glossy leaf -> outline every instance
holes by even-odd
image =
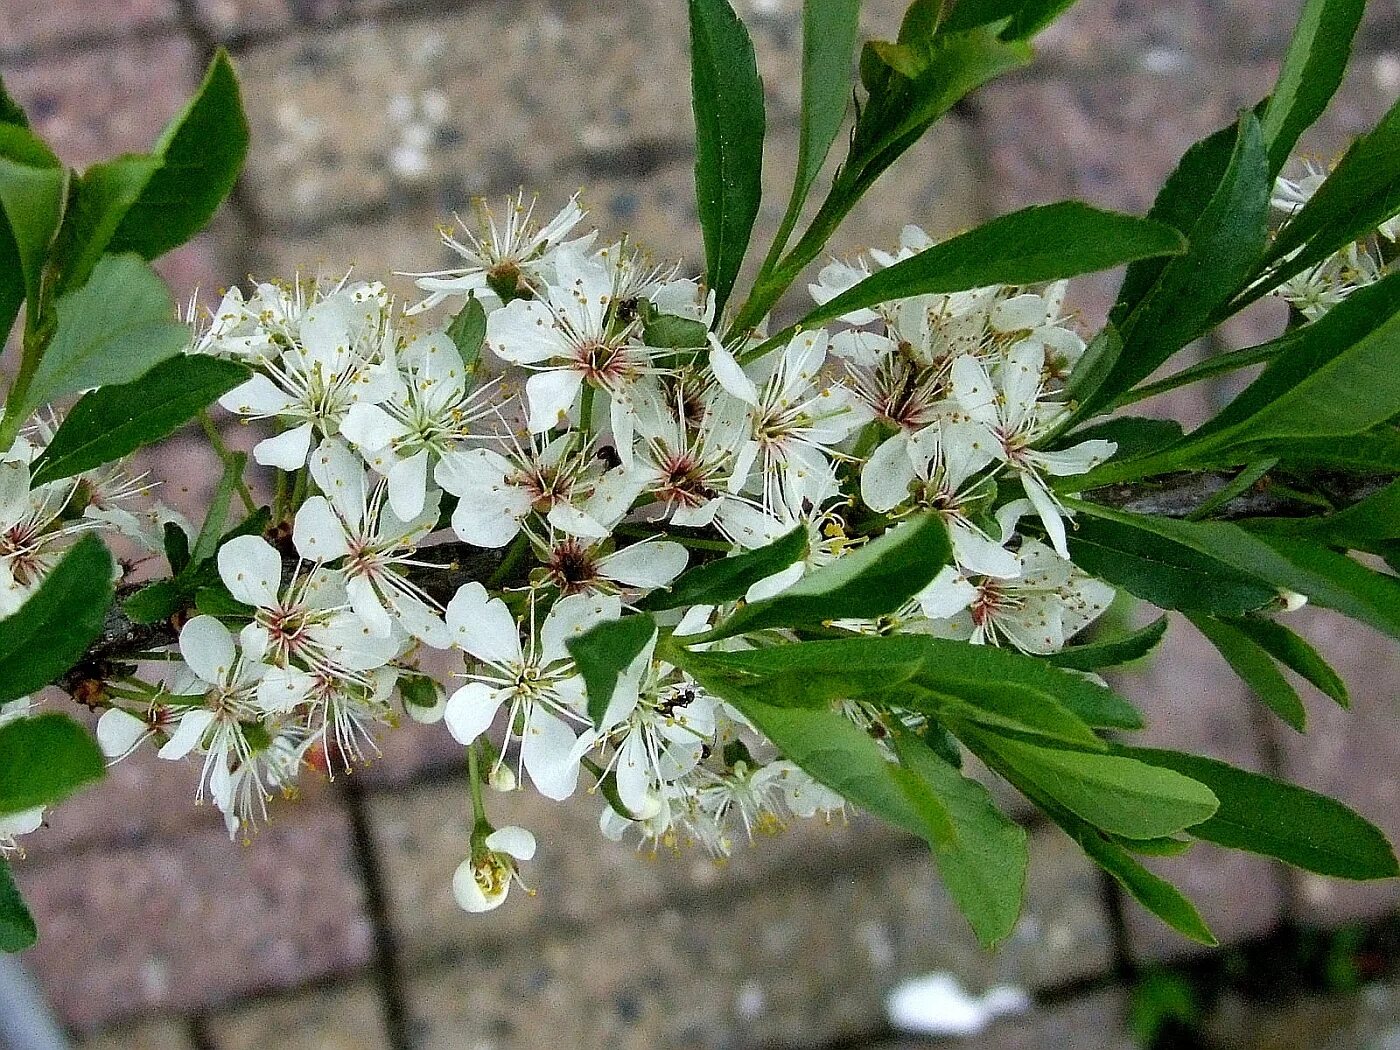
[[[692,96],[696,133],[696,197],[706,252],[708,285],[715,295],[717,315],[724,307],[746,253],[761,195],[761,168],[765,121],[762,87],[749,34],[727,0],[689,0],[692,68]]]
[[[877,539],[827,565],[814,570],[776,596],[744,606],[720,624],[710,636],[720,638],[773,627],[815,626],[839,618],[873,618],[889,613],[922,590],[951,559],[951,549],[944,523],[937,515],[927,514],[888,531]]]
[[[669,588],[653,591],[639,603],[639,607],[651,610],[661,610],[703,604],[717,605],[742,598],[752,585],[785,569],[806,556],[808,551],[808,533],[804,524],[764,546],[695,566],[679,576]]]
[[[1280,622],[1257,616],[1230,618],[1225,622],[1244,634],[1276,660],[1302,677],[1343,707],[1350,706],[1349,693],[1343,680],[1308,642]]]
[[[854,60],[861,0],[805,0],[803,11],[803,45],[802,100],[797,170],[792,199],[800,208],[819,172],[840,129],[851,100],[850,76]]]
[[[37,930],[33,918],[19,893],[8,863],[4,858],[0,856],[0,952],[13,953],[26,949],[37,942]],[[5,101],[0,92],[0,102]]]
[[[1306,0],[1283,61],[1278,79],[1261,115],[1261,126],[1274,174],[1281,170],[1303,131],[1312,126],[1324,112],[1342,81],[1351,52],[1352,42],[1365,11],[1366,0]]]
[[[1221,803],[1214,816],[1189,828],[1187,834],[1227,847],[1261,853],[1317,874],[1350,879],[1384,879],[1400,875],[1393,849],[1380,830],[1339,802],[1299,787],[1205,757],[1152,749],[1125,748],[1120,750],[1140,761],[1178,772],[1210,787]]]
[[[0,326],[8,331],[20,301],[27,298],[31,309],[37,309],[44,266],[50,246],[59,228],[67,195],[67,172],[48,148],[39,138],[20,125],[0,122],[0,218],[0,296]]]
[[[1367,497],[1340,511],[1316,517],[1300,518],[1250,519],[1249,526],[1252,530],[1284,533],[1312,539],[1331,546],[1383,554],[1389,544],[1400,539],[1400,478]],[[1396,448],[1396,457],[1389,466],[1400,473],[1400,447]]]
[[[0,815],[17,813],[38,806],[55,804],[85,784],[101,778],[105,772],[105,763],[95,742],[84,728],[66,715],[50,713],[18,719],[0,727]]]
[[[657,623],[648,613],[600,622],[581,635],[568,640],[567,646],[585,683],[588,714],[595,726],[602,726],[620,681],[637,658],[657,635]]]
[[[188,327],[175,321],[174,304],[165,285],[146,263],[131,255],[103,257],[86,284],[57,301],[57,324],[52,341],[44,353],[24,396],[28,411],[84,389],[133,382],[157,364],[180,353],[191,339]]]
[[[995,284],[1030,284],[1097,271],[1143,257],[1179,254],[1186,244],[1179,233],[1159,223],[1100,210],[1074,201],[1028,208],[1002,217],[936,245],[871,275],[806,316],[801,326],[812,327],[845,314],[883,302],[924,294],[958,291]]]
[[[167,126],[152,153],[162,161],[134,204],[127,210],[110,244],[111,253],[134,252],[146,259],[153,259],[188,241],[205,227],[233,188],[247,153],[249,134],[238,81],[226,51],[218,50],[195,96]]]
[[[112,560],[101,540],[89,532],[72,547],[15,613],[0,621],[0,702],[26,696],[52,682],[77,662],[101,630],[114,593]]]
[[[990,793],[981,785],[963,776],[920,741],[905,734],[897,734],[893,741],[902,766],[917,778],[922,788],[938,798],[952,825],[953,836],[931,843],[934,860],[946,887],[984,947],[994,947],[1012,933],[1020,914],[1025,891],[1028,853],[1026,832],[998,809]]]
[[[1207,787],[1182,775],[1121,756],[1046,747],[1005,735],[983,732],[976,738],[1039,794],[1049,798],[1088,823],[1104,831],[1134,839],[1149,839],[1172,835],[1212,816],[1219,803]]]
[[[1247,634],[1231,624],[1208,616],[1191,616],[1192,622],[1226,660],[1241,679],[1276,715],[1296,731],[1304,732],[1306,723],[1306,713],[1298,694],[1276,665],[1270,655]]]
[[[247,378],[247,370],[238,364],[204,356],[180,356],[161,363],[133,382],[101,388],[83,396],[66,417],[33,469],[33,485],[70,476],[118,459],[173,433],[228,390]]]
[[[119,225],[160,166],[159,158],[142,155],[126,155],[90,167],[75,183],[73,196],[60,233],[57,251],[58,287],[60,292],[81,286],[90,275],[98,260],[107,249]]]
[[[1146,626],[1123,635],[1087,644],[1067,647],[1046,657],[1046,662],[1057,667],[1087,671],[1119,666],[1142,658],[1155,649],[1165,635],[1168,625],[1168,617],[1162,616]]]

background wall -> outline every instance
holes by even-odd
[[[1031,897],[1019,932],[998,956],[978,952],[918,844],[858,816],[842,826],[797,826],[717,866],[697,855],[640,856],[595,835],[599,799],[583,795],[564,807],[507,799],[497,812],[536,831],[542,846],[529,874],[539,894],[478,918],[452,905],[449,876],[465,851],[467,801],[459,754],[445,730],[410,727],[387,736],[383,760],[348,777],[309,784],[250,845],[229,844],[216,813],[190,805],[195,770],[142,755],[115,768],[107,784],[64,805],[32,839],[16,873],[41,922],[41,943],[24,957],[82,1046],[179,1050],[536,1047],[908,1047],[884,1027],[882,996],[903,977],[952,970],[973,992],[1008,981],[1034,990],[1037,1008],[983,1036],[978,1047],[1124,1047],[1128,988],[1159,963],[1223,989],[1210,1026],[1223,1047],[1397,1046],[1400,995],[1387,954],[1400,888],[1329,883],[1202,847],[1159,866],[1194,896],[1230,951],[1202,957],[1104,884],[1057,831],[1034,827]],[[692,146],[682,0],[0,0],[0,72],[41,130],[74,166],[147,145],[188,94],[216,44],[235,52],[253,124],[253,151],[234,201],[210,231],[162,265],[177,291],[214,293],[242,275],[427,270],[445,263],[434,229],[473,195],[539,189],[546,212],[579,186],[606,235],[627,231],[662,256],[702,262],[691,188]],[[891,243],[907,220],[943,234],[1010,208],[1070,196],[1141,212],[1184,148],[1267,91],[1293,22],[1295,0],[1083,0],[1044,38],[1034,67],[982,91],[901,163],[836,239],[838,251]],[[1149,711],[1151,742],[1201,750],[1340,795],[1400,839],[1400,665],[1395,648],[1354,625],[1311,612],[1300,617],[1350,681],[1357,701],[1349,714],[1312,695],[1306,740],[1264,716],[1214,654],[1179,626],[1152,666],[1120,684]],[[801,20],[799,0],[738,0],[756,39],[772,125],[763,230],[776,226],[795,155]],[[1327,159],[1378,118],[1400,93],[1400,6],[1373,0],[1350,79],[1307,148]],[[197,509],[217,470],[213,456],[192,439],[156,468],[191,480],[163,497]],[[1087,327],[1102,319],[1114,282],[1091,278],[1074,291]],[[1259,341],[1280,318],[1267,308],[1227,329],[1227,345]],[[868,29],[890,37],[900,14],[895,0],[867,0]],[[1162,410],[1198,420],[1225,391],[1195,391]],[[1371,983],[1358,992],[1326,994],[1354,982],[1333,972],[1343,962]],[[1360,921],[1368,931],[1346,940],[1313,933]]]

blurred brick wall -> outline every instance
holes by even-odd
[[[645,857],[596,836],[597,798],[584,796],[561,808],[522,797],[499,808],[542,840],[530,875],[539,892],[482,918],[462,915],[451,902],[449,876],[466,849],[466,801],[458,751],[444,730],[409,727],[388,736],[382,761],[334,784],[311,782],[248,847],[229,844],[216,814],[190,805],[194,771],[144,755],[115,767],[107,784],[59,808],[16,872],[41,921],[42,943],[24,957],[83,1046],[131,1048],[630,1047],[866,1046],[883,1041],[882,996],[899,979],[939,968],[955,972],[973,989],[1010,981],[1040,991],[1046,1006],[995,1027],[979,1047],[1123,1047],[1124,992],[1112,980],[1134,961],[1175,958],[1193,950],[1108,889],[1057,832],[1034,828],[1031,900],[1014,941],[996,957],[978,952],[918,845],[859,816],[841,827],[798,826],[718,867],[695,855]],[[40,129],[74,166],[148,145],[187,95],[216,45],[230,46],[244,79],[254,150],[234,201],[208,233],[160,264],[182,297],[198,286],[211,293],[249,273],[416,271],[445,263],[433,230],[474,195],[538,189],[546,211],[581,186],[598,226],[699,267],[683,0],[0,0],[0,72]],[[892,243],[908,220],[944,234],[1010,208],[1072,196],[1130,211],[1144,210],[1183,149],[1268,90],[1295,14],[1293,0],[1083,0],[1043,38],[1035,65],[980,92],[897,166],[836,238],[835,251]],[[1120,684],[1148,710],[1152,743],[1195,748],[1337,794],[1400,837],[1400,718],[1396,648],[1353,624],[1315,612],[1307,626],[1350,681],[1357,699],[1350,713],[1311,696],[1312,731],[1303,739],[1265,718],[1218,659],[1185,630],[1176,630],[1151,669]],[[1159,867],[1188,890],[1225,941],[1260,935],[1287,921],[1324,925],[1390,915],[1400,902],[1395,886],[1359,887],[1292,875],[1266,862],[1200,847]],[[758,240],[776,226],[795,159],[800,0],[738,0],[756,40],[772,127]],[[1400,6],[1376,0],[1340,99],[1305,145],[1326,158],[1371,124],[1400,94]],[[1226,1046],[1355,1046],[1400,1016],[1388,993],[1224,1026]],[[166,462],[182,479],[165,497],[197,509],[212,483],[215,460],[193,440],[177,441]],[[1112,278],[1085,279],[1074,290],[1087,327],[1103,317]],[[1266,308],[1230,326],[1220,338],[1231,346],[1263,339],[1279,316]],[[1154,410],[1199,421],[1225,393],[1198,389]],[[900,4],[867,0],[863,22],[872,33],[892,35]]]

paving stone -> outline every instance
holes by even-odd
[[[975,1047],[979,1050],[1049,1050],[1056,1047],[1077,1050],[1134,1050],[1138,1045],[1126,1032],[1127,996],[1119,989],[1107,989],[1049,1007],[1037,1007],[1025,1014],[999,1020],[983,1033],[969,1039],[949,1039],[949,1045]]]
[[[1327,996],[1312,993],[1289,995],[1280,1002],[1252,1002],[1235,995],[1225,996],[1207,1021],[1207,1030],[1212,1046],[1224,1050],[1392,1050],[1396,1033],[1388,1031],[1384,1020],[1385,1006],[1381,1001],[1382,989],[1365,989],[1360,992]],[[1368,999],[1377,1001],[1378,1008],[1368,1008]]]
[[[178,16],[175,0],[51,0],[41,3],[30,3],[19,0],[0,6],[0,55],[53,47],[74,38],[90,38],[97,35],[115,36],[139,30],[146,31],[170,28]]]
[[[1037,947],[1019,937],[997,956],[979,950],[949,904],[928,858],[911,852],[805,884],[765,886],[753,892],[650,915],[629,908],[578,935],[553,935],[535,944],[516,937],[462,957],[454,967],[414,973],[410,988],[417,1046],[423,1049],[484,1043],[529,1046],[551,1043],[580,1047],[734,1047],[813,1044],[853,1037],[881,1026],[885,993],[899,980],[937,970],[950,970],[977,992],[995,983],[1037,983],[1051,972],[1035,960]],[[1092,883],[1065,898],[1051,896],[1045,883],[1033,884],[1029,914],[1042,930],[1072,929],[1057,951],[1063,966],[1088,969],[1104,965],[1102,922],[1088,932],[1078,917]],[[1033,856],[1050,870],[1063,855],[1054,843],[1037,836]],[[1051,876],[1052,881],[1082,882],[1082,868],[1076,876]]]
[[[347,986],[320,988],[302,995],[257,1002],[248,1007],[207,1019],[207,1028],[212,1050],[264,1050],[270,1046],[281,1050],[383,1050],[390,1042],[384,1028],[382,1005],[375,985],[366,979]]]
[[[32,124],[65,162],[80,169],[123,152],[149,150],[168,119],[180,110],[197,84],[198,57],[191,42],[179,36],[152,34],[117,47],[97,49],[2,68],[7,89],[26,110]]]
[[[996,210],[1006,210],[1069,197],[1139,214],[1147,210],[1166,178],[1189,145],[1233,120],[1239,108],[1252,105],[1270,88],[1273,72],[1263,65],[1240,65],[1226,77],[1119,74],[1082,78],[1055,77],[1014,79],[995,82],[981,89],[975,98],[992,178],[986,188]]]
[[[1400,752],[1400,722],[1395,715],[1400,698],[1400,655],[1392,639],[1329,610],[1309,609],[1287,620],[1288,625],[1310,639],[1348,684],[1352,695],[1352,708],[1344,710],[1302,685],[1309,714],[1308,732],[1301,736],[1282,729],[1277,732],[1284,750],[1287,776],[1295,782],[1342,800],[1383,829],[1392,842],[1400,841],[1400,776],[1396,772],[1395,755]],[[1400,907],[1400,887],[1395,882],[1353,883],[1301,875],[1301,906],[1305,919],[1329,925],[1377,916]]]
[[[340,810],[323,806],[298,810],[264,828],[248,847],[229,842],[222,828],[132,848],[67,854],[20,865],[14,873],[41,929],[39,944],[26,955],[59,1015],[72,1027],[86,1031],[132,1014],[160,1010],[192,1011],[214,1006],[255,991],[293,985],[364,966],[370,956],[372,938],[351,853],[348,828]]]
[[[191,1039],[188,1026],[185,1022],[170,1020],[114,1029],[80,1040],[76,1045],[77,1050],[196,1050],[196,1045]]]
[[[1148,728],[1133,739],[1147,745],[1203,754],[1253,771],[1262,768],[1254,713],[1240,683],[1215,651],[1181,618],[1174,615],[1166,638],[1145,669],[1114,679],[1119,689],[1140,704]],[[1144,859],[1146,865],[1174,883],[1193,900],[1222,943],[1268,932],[1281,919],[1284,879],[1278,866],[1256,856],[1197,843],[1182,857]],[[1125,905],[1134,955],[1145,961],[1201,951],[1162,923],[1130,898]]]

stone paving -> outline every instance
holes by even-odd
[[[1128,1048],[1126,978],[1137,966],[1192,958],[1196,950],[1125,901],[1054,830],[1032,826],[1033,875],[1025,919],[1000,954],[979,952],[917,844],[869,819],[793,828],[718,866],[691,855],[646,857],[596,836],[597,798],[549,807],[525,799],[501,811],[538,832],[542,847],[530,873],[538,894],[476,918],[452,905],[449,879],[466,846],[466,800],[459,752],[443,729],[409,726],[389,735],[382,760],[350,777],[310,784],[250,845],[229,844],[214,813],[191,806],[193,771],[145,756],[115,767],[106,785],[60,807],[16,871],[41,923],[41,943],[24,957],[66,1025],[87,1050],[347,1050],[515,1047],[916,1047],[886,1028],[882,1000],[899,980],[943,969],[975,993],[1008,982],[1036,992],[1040,1006],[996,1023],[974,1043],[980,1048]],[[444,262],[433,229],[474,194],[538,188],[548,209],[579,187],[608,235],[627,231],[661,255],[699,260],[682,0],[0,0],[0,72],[42,131],[74,166],[148,144],[190,91],[214,46],[229,46],[242,73],[255,141],[236,200],[206,235],[161,264],[180,296],[251,273],[428,270]],[[1045,37],[1034,66],[980,92],[894,171],[833,244],[838,252],[891,242],[907,220],[944,234],[1011,207],[1069,197],[1142,211],[1183,149],[1268,88],[1295,12],[1292,0],[1083,0]],[[1197,749],[1340,795],[1400,839],[1400,663],[1393,646],[1336,616],[1308,613],[1308,630],[1353,685],[1350,713],[1312,695],[1306,739],[1267,719],[1215,655],[1181,628],[1151,665],[1118,683],[1149,713],[1151,743]],[[1261,860],[1200,848],[1159,865],[1194,897],[1225,942],[1245,941],[1291,926],[1383,921],[1400,906],[1400,889],[1300,877]],[[1212,1015],[1211,1036],[1226,1048],[1400,1046],[1400,988],[1379,983],[1347,996],[1274,1004],[1226,998]],[[739,0],[756,40],[773,125],[760,238],[777,224],[796,149],[800,0]],[[1400,94],[1400,4],[1373,0],[1353,71],[1335,108],[1305,145],[1330,156]],[[167,497],[198,508],[216,466],[192,439],[170,452],[193,480]],[[1106,311],[1112,279],[1086,279],[1074,291],[1088,327]],[[1203,390],[1156,409],[1197,421],[1227,392]],[[1224,332],[1227,345],[1258,341],[1279,318],[1266,309]],[[868,29],[891,36],[900,4],[867,0]]]

